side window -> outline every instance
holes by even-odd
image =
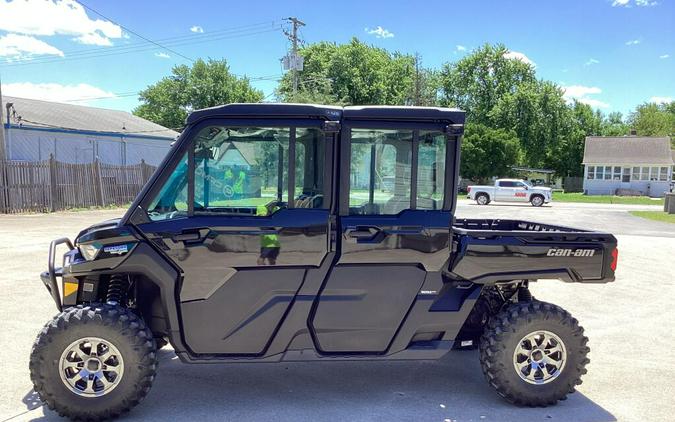
[[[259,215],[267,215],[287,205],[288,197],[288,157],[290,128],[229,128],[214,126],[203,129],[194,140],[195,167],[194,171],[195,213],[213,212],[230,214]]]
[[[194,214],[214,213],[236,215],[266,216],[282,208],[325,208],[328,202],[324,200],[325,148],[323,134],[318,128],[282,128],[209,126],[199,132],[192,142],[194,157]],[[186,153],[148,207],[148,214],[153,221],[188,215],[188,154]],[[289,154],[292,135],[295,136],[294,172],[289,173]],[[289,191],[295,192],[289,202]],[[296,183],[291,186],[292,174]]]
[[[295,185],[294,194],[295,198],[294,203],[295,208],[325,208],[328,204],[328,200],[324,196],[325,149],[325,142],[321,131],[313,128],[297,128],[296,133],[295,156]]]
[[[411,130],[387,130],[351,129],[350,181],[349,200],[350,214],[365,214],[388,215],[396,214],[405,209],[410,208],[411,184],[412,140],[413,133]]]
[[[444,190],[446,147],[446,138],[445,134],[435,131],[419,131],[419,140],[417,178],[417,188],[416,209],[434,210],[442,208]]]
[[[514,182],[508,181],[502,181],[500,182],[499,183],[499,187],[509,187],[507,188],[515,187],[515,186]]]

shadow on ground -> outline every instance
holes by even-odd
[[[211,421],[234,420],[294,421],[343,420],[393,421],[400,420],[462,421],[466,420],[519,421],[550,420],[588,422],[608,422],[616,420],[613,415],[578,392],[556,406],[547,408],[520,408],[506,403],[494,393],[483,378],[475,351],[452,352],[439,362],[326,362],[263,364],[183,365],[170,349],[160,352],[160,370],[152,390],[143,403],[126,416],[124,420],[164,421],[169,420],[190,420]],[[33,420],[62,420],[54,413],[44,408],[44,415]]]

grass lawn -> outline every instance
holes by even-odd
[[[597,203],[624,204],[647,205],[664,205],[664,198],[653,199],[646,197],[633,197],[623,196],[601,195],[585,195],[582,193],[573,193],[553,192],[553,201],[564,202],[574,202]]]
[[[630,211],[630,215],[631,214],[635,216],[657,221],[671,223],[675,223],[675,214],[670,214],[660,211]]]

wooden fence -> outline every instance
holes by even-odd
[[[8,161],[0,162],[0,213],[47,212],[73,208],[118,205],[123,205],[132,201],[148,180],[156,168],[143,162],[135,165],[121,166],[100,163],[98,160],[88,164],[74,164],[59,162],[50,157],[48,161],[36,162],[26,162]]]

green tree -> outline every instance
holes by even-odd
[[[490,113],[491,126],[515,131],[523,151],[524,165],[531,167],[547,167],[567,174],[566,168],[559,166],[559,155],[562,145],[568,142],[573,128],[572,113],[564,100],[562,90],[552,82],[535,80],[518,86],[511,92],[506,93],[496,100],[496,104]]]
[[[515,93],[521,85],[534,83],[536,81],[534,67],[517,59],[508,58],[509,51],[503,44],[493,45],[485,44],[480,48],[455,63],[446,63],[439,74],[444,93],[442,101],[444,105],[455,106],[465,110],[469,121],[495,127],[492,115],[493,110],[504,96]]]
[[[638,106],[634,112],[629,115],[629,122],[632,128],[636,130],[638,135],[645,136],[675,136],[675,101],[667,104],[646,103]]]
[[[621,136],[628,135],[630,130],[629,124],[625,122],[621,113],[619,112],[611,112],[607,117],[603,119],[601,130],[601,134],[604,136]]]
[[[165,77],[141,92],[139,98],[142,104],[132,111],[136,115],[166,127],[175,128],[183,126],[186,117],[193,110],[237,102],[260,102],[263,98],[263,92],[253,88],[247,78],[242,78],[232,74],[225,60],[216,60],[210,59],[206,61],[199,59],[190,66],[184,65],[175,66],[170,76]]]
[[[292,92],[292,73],[288,73],[283,77],[277,90],[278,97],[283,101],[313,102],[318,99],[331,104],[349,104],[356,105],[379,104],[402,105],[410,102],[415,74],[414,57],[372,46],[353,38],[348,44],[341,44],[322,42],[309,45],[298,52],[304,57],[304,69],[299,75],[299,92],[294,96]]]
[[[465,135],[462,144],[460,172],[462,177],[480,181],[492,176],[506,176],[512,172],[511,167],[519,162],[520,150],[519,141],[515,132],[511,130],[493,129],[481,124],[467,123],[465,131]]]

